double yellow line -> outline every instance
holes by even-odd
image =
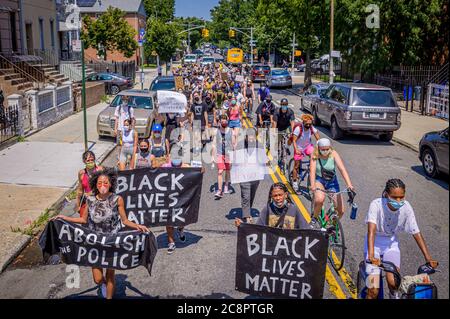
[[[293,190],[291,186],[288,181],[284,175],[280,170],[278,164],[275,169],[282,181],[288,188],[291,194],[292,199],[304,217],[307,222],[309,223],[311,219],[310,215],[297,194]],[[327,263],[325,277],[328,283],[330,292],[334,294],[338,299],[346,299],[346,296],[344,292],[333,274],[328,264]],[[340,277],[346,286],[350,294],[351,298],[356,299],[356,288],[350,276],[344,267],[338,272]],[[244,114],[243,118],[244,122],[243,124],[248,128],[252,128],[254,126],[245,114]],[[279,180],[272,168],[269,168],[269,172],[272,179],[276,184]],[[273,161],[273,158],[269,150],[267,154],[270,161]],[[333,252],[333,258],[337,259]]]

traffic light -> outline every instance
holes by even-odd
[[[205,28],[203,29],[202,30],[202,37],[205,38],[209,37],[209,30]]]
[[[236,35],[236,31],[232,29],[230,29],[229,32],[229,36],[230,38],[234,38]]]

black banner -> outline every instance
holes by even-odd
[[[256,296],[276,298],[319,299],[323,298],[323,293],[327,260],[328,240],[324,232],[313,230],[289,230],[243,223],[238,229],[236,273],[236,290]]]
[[[202,177],[201,168],[162,168],[154,169],[143,168],[132,170],[119,172],[118,183],[116,193],[122,196],[124,200],[126,212],[129,220],[138,224],[142,224],[148,227],[157,226],[183,226],[197,222],[199,209],[202,185]]]
[[[144,233],[137,231],[121,231],[115,234],[100,234],[80,225],[61,220],[55,220],[48,223],[44,231],[39,238],[39,244],[42,249],[45,262],[51,256],[56,255],[60,255],[63,262],[67,264],[77,264],[75,265],[123,270],[135,268],[139,266],[144,266],[151,275],[152,266],[157,250],[157,244],[156,239],[153,233]]]

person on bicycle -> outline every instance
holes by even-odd
[[[398,235],[401,233],[407,233],[413,236],[418,246],[422,253],[427,264],[434,268],[438,267],[438,262],[431,257],[427,246],[417,224],[413,208],[409,202],[405,200],[406,188],[405,184],[399,179],[389,179],[386,183],[382,196],[372,201],[369,207],[365,223],[368,225],[368,232],[365,241],[364,253],[366,262],[366,273],[368,274],[370,282],[379,283],[381,270],[378,267],[382,261],[388,261],[392,263],[396,266],[398,272],[400,272],[400,248]],[[395,284],[394,275],[391,273],[386,273],[386,277],[390,293],[391,299],[397,299],[398,294],[397,292],[398,288]],[[367,299],[375,299],[378,297],[379,285],[374,284],[375,287],[368,287]]]
[[[273,115],[275,112],[276,107],[274,103],[272,101],[272,97],[273,96],[270,95],[266,96],[264,101],[258,106],[256,113],[258,115],[257,120],[257,127],[262,128],[266,127],[268,128],[272,127],[273,119]]]
[[[270,189],[267,204],[262,210],[256,223],[258,225],[282,228],[285,229],[308,229],[308,225],[305,219],[297,207],[292,201],[289,195],[289,192],[285,184],[281,183],[274,183]],[[243,222],[240,218],[235,218],[235,224],[238,228]],[[247,222],[252,222],[252,220],[247,219]]]
[[[292,188],[297,192],[299,188],[298,181],[298,172],[302,162],[304,156],[311,156],[314,150],[314,147],[312,143],[312,137],[314,136],[317,141],[321,138],[320,137],[317,129],[312,126],[313,118],[310,114],[303,114],[301,118],[301,123],[293,126],[292,133],[292,143],[294,147],[294,169],[292,173],[293,175],[293,183]]]
[[[267,86],[265,82],[262,82],[258,91],[258,103],[261,104],[266,98],[266,97],[270,95],[270,90]]]
[[[245,84],[244,90],[245,96],[245,108],[248,115],[249,115],[252,113],[253,109],[253,101],[255,97],[254,94],[254,86],[250,79],[247,79],[247,81]]]
[[[323,191],[330,191],[336,193],[340,193],[340,188],[337,177],[336,168],[339,170],[346,184],[348,189],[354,192],[354,188],[340,155],[332,148],[330,139],[325,138],[321,138],[318,142],[310,161],[310,187],[313,193],[314,208],[313,212],[313,216],[311,220],[311,227],[316,229],[320,225],[318,218],[325,200],[325,195]],[[333,196],[333,200],[339,219],[344,215],[344,206],[342,194],[338,194],[337,196]]]

